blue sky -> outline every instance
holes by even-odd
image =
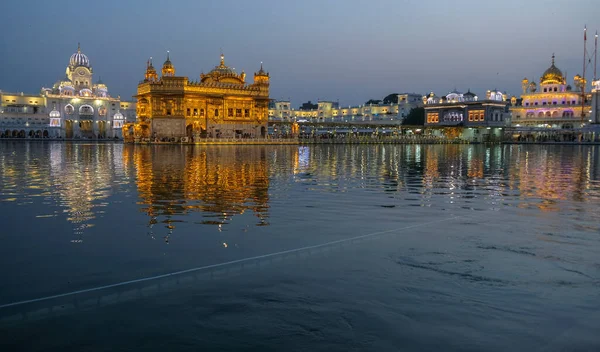
[[[556,65],[566,73],[570,82],[576,73],[582,73],[584,24],[588,25],[588,52],[593,52],[593,34],[600,26],[600,0],[475,1],[467,0],[443,1],[382,0],[226,1],[169,1],[36,1],[3,3],[0,44],[0,89],[13,92],[38,92],[41,86],[50,86],[63,75],[69,58],[81,41],[82,50],[90,59],[96,78],[102,77],[112,95],[130,99],[143,75],[147,58],[153,55],[155,67],[160,68],[169,49],[178,74],[196,80],[202,71],[207,72],[218,64],[220,51],[224,52],[227,64],[240,72],[243,68],[250,78],[262,62],[271,75],[271,98],[291,99],[295,107],[307,100],[339,100],[342,105],[361,104],[371,98],[381,98],[391,92],[442,93],[455,89],[483,94],[486,89],[500,89],[512,94],[520,94],[520,81],[524,76],[537,81],[549,64],[552,53],[556,53]]]

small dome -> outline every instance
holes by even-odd
[[[555,66],[554,61],[555,56],[553,54],[552,59],[552,63],[550,67],[545,71],[540,80],[541,85],[542,84],[553,84],[551,83],[560,84],[564,84],[564,77],[560,69],[559,69]]]
[[[175,70],[173,65],[171,61],[170,60],[170,56],[168,51],[167,53],[167,58],[163,65],[162,70],[162,75],[165,76],[174,76],[175,74]]]
[[[474,97],[477,95],[469,90],[471,89],[469,89],[465,94],[464,92],[464,97]]]
[[[113,115],[113,119],[118,120],[123,120],[124,118],[124,116],[119,112],[121,111],[118,111]]]
[[[89,68],[89,60],[87,56],[81,52],[80,46],[78,44],[78,47],[77,52],[72,55],[69,62],[70,66],[78,67],[79,66],[83,66]]]
[[[60,118],[61,116],[60,112],[57,109],[56,111],[56,107],[54,107],[54,109],[49,113],[49,117],[52,118]]]

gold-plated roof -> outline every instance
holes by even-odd
[[[565,79],[560,69],[558,69],[555,65],[554,61],[555,57],[553,53],[552,58],[552,63],[550,67],[544,72],[540,80],[541,85],[542,84],[565,84]]]

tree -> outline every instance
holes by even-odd
[[[386,104],[397,104],[398,102],[398,93],[393,93],[388,95],[383,99],[383,103]]]
[[[371,100],[369,100],[364,104],[367,105],[371,105],[369,104],[377,105],[382,102],[380,101],[382,100],[369,99]]]
[[[421,126],[424,125],[425,119],[425,109],[422,107],[418,107],[411,109],[409,113],[404,120],[403,119],[402,125],[417,125]]]

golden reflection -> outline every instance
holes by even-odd
[[[241,147],[196,147],[164,145],[162,146],[125,146],[124,163],[133,161],[136,173],[136,182],[142,208],[150,217],[149,226],[163,222],[171,233],[176,227],[178,215],[201,212],[203,217],[197,223],[218,225],[219,230],[233,216],[251,210],[258,219],[256,225],[267,225],[269,196],[268,191],[269,183],[266,147],[255,146]]]
[[[517,159],[514,166],[510,170],[510,176],[512,186],[516,184],[520,192],[520,198],[524,201],[519,205],[526,208],[533,204],[543,211],[560,211],[559,202],[567,200],[585,201],[585,190],[590,188],[589,179],[590,175],[586,171],[586,162],[587,154],[580,151],[572,153],[557,152],[553,153],[543,149],[532,155],[528,152],[524,153],[526,157]],[[542,199],[537,203],[531,203],[532,198]]]

